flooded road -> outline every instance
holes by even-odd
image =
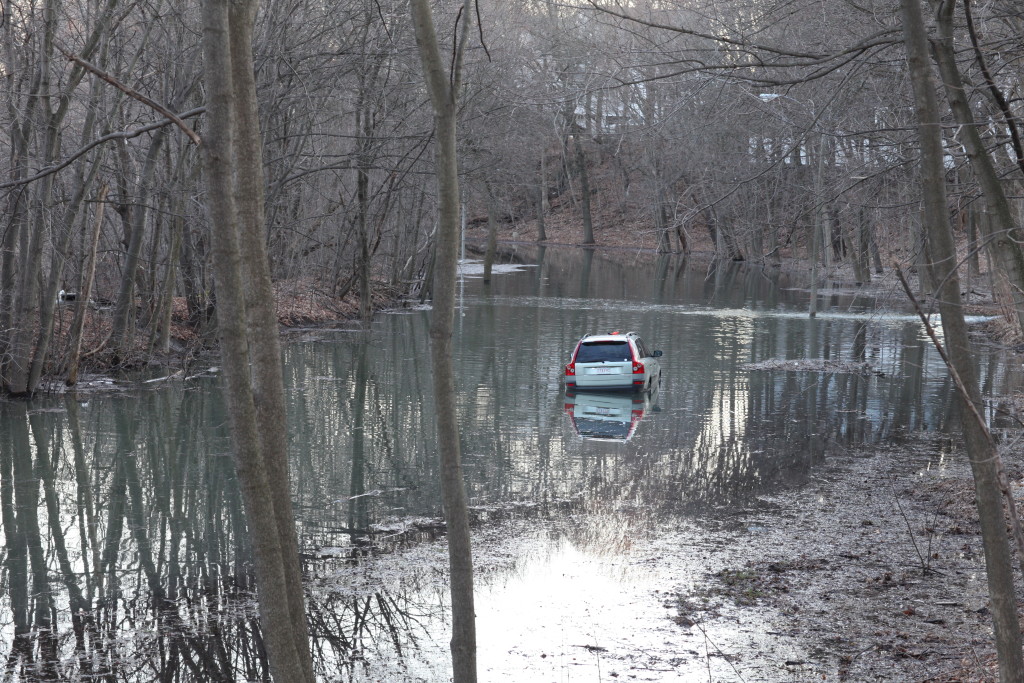
[[[698,531],[704,520],[807,483],[823,465],[829,448],[899,442],[954,428],[950,382],[914,315],[880,310],[873,298],[835,289],[808,318],[806,290],[782,274],[735,264],[689,266],[683,259],[549,249],[523,251],[487,285],[469,273],[462,284],[455,347],[467,491],[475,513],[481,681],[709,680],[732,680],[729,662],[682,640],[669,590],[686,583],[717,549],[713,536]],[[249,552],[215,372],[194,367],[187,381],[126,388],[106,394],[0,405],[5,588],[0,599],[0,645],[7,680],[72,680],[110,674],[125,680],[243,680],[260,676],[262,656],[251,599]],[[380,314],[369,332],[300,332],[285,348],[294,485],[317,666],[323,680],[447,680],[446,588],[427,339],[428,311],[413,307]],[[652,348],[664,350],[662,386],[650,396],[566,394],[560,384],[562,368],[580,335],[636,329]],[[1021,379],[994,353],[977,358],[986,392],[997,397],[1015,388]]]

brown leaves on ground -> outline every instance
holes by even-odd
[[[274,290],[278,320],[283,327],[327,325],[338,322],[356,319],[359,313],[359,295],[353,290],[341,298],[333,296],[328,285],[311,279],[297,279],[274,283]],[[155,322],[146,329],[135,327],[128,357],[116,358],[110,344],[114,310],[112,305],[98,305],[94,302],[86,307],[81,347],[83,365],[94,371],[103,371],[114,366],[133,367],[144,365],[162,354],[155,347]],[[214,341],[210,335],[204,336],[202,325],[191,321],[186,298],[174,297],[172,304],[170,331],[170,352],[172,356],[193,354],[207,349]],[[54,334],[50,349],[50,374],[58,376],[65,371],[71,348],[70,331],[77,307],[81,302],[59,306],[55,313]],[[381,283],[375,283],[371,304],[375,310],[385,307],[397,299],[400,293]],[[135,313],[137,320],[150,318],[151,314],[139,305]]]

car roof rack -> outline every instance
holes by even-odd
[[[594,336],[620,336],[624,337],[635,336],[639,336],[638,331],[631,330],[623,332],[623,331],[617,329],[602,333],[586,333],[581,336],[581,340]]]

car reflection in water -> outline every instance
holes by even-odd
[[[660,388],[656,385],[651,391],[639,393],[625,392],[576,392],[568,389],[565,394],[564,411],[570,419],[576,433],[584,439],[620,442],[626,442],[634,435],[640,423],[646,414],[661,410],[657,404]]]

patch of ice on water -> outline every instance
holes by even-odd
[[[459,262],[459,274],[468,277],[475,277],[484,275],[484,264],[482,260],[468,259],[464,259]],[[534,264],[492,263],[492,274],[503,274],[522,271],[537,266]]]
[[[743,364],[741,369],[752,370],[769,370],[822,372],[854,374],[882,374],[869,363],[854,361],[845,361],[829,359],[770,359],[758,362]]]

